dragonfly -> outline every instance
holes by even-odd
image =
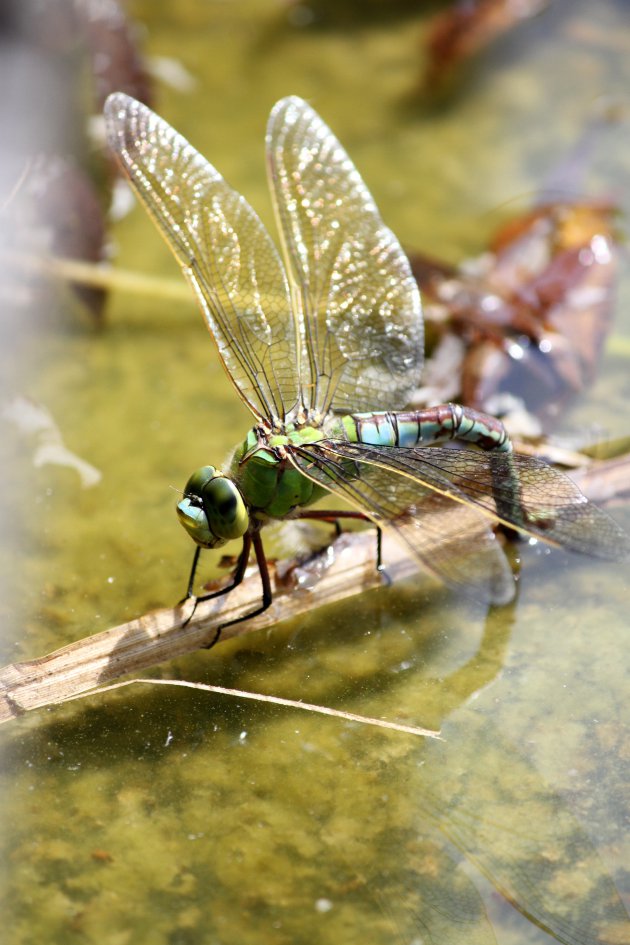
[[[498,523],[554,545],[612,560],[630,553],[629,538],[607,514],[588,501],[568,477],[537,458],[516,454],[501,421],[458,404],[444,404],[416,410],[404,409],[420,382],[424,353],[421,296],[400,242],[383,221],[367,187],[338,139],[308,103],[292,95],[274,105],[267,124],[266,151],[269,184],[280,235],[281,254],[253,208],[186,139],[149,108],[123,93],[113,93],[104,105],[108,142],[137,195],[172,250],[194,292],[229,378],[255,420],[224,471],[212,464],[194,471],[176,508],[179,519],[196,544],[186,598],[201,600],[227,593],[242,582],[253,549],[262,587],[260,604],[233,623],[261,614],[272,602],[272,585],[260,531],[269,521],[308,517],[338,525],[341,518],[364,519],[400,540],[423,567],[455,589],[492,604],[505,603],[514,596],[514,578],[492,526]],[[218,591],[195,598],[194,587],[201,549],[215,549],[236,538],[243,544],[231,578]],[[329,494],[347,501],[346,511],[311,506]],[[379,539],[376,565],[382,566]],[[209,646],[218,641],[223,624]]]

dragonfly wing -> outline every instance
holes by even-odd
[[[472,506],[453,502],[453,495],[439,492],[419,481],[400,474],[398,469],[363,461],[360,448],[348,456],[344,445],[327,441],[293,449],[290,457],[301,473],[357,508],[384,530],[392,533],[406,545],[425,568],[445,582],[470,596],[496,604],[509,602],[514,594],[514,580],[500,545],[489,527],[487,519]]]
[[[369,191],[336,137],[307,103],[294,96],[279,101],[270,114],[266,140],[270,183],[294,298],[294,305],[302,313],[305,345],[302,354],[302,375],[312,383],[306,405],[325,413],[330,409],[343,413],[403,407],[419,382],[423,357],[423,332],[420,296],[407,259],[395,235],[384,225]]]
[[[441,494],[455,500],[458,504],[471,505],[489,517],[524,533],[570,550],[613,560],[630,555],[630,539],[614,520],[587,499],[568,476],[536,458],[503,452],[433,447],[401,449],[335,442],[328,447],[338,457],[392,470],[419,488]]]
[[[109,144],[132,183],[137,194],[174,253],[195,292],[228,373],[244,401],[258,418],[282,419],[294,409],[299,399],[298,350],[296,327],[284,268],[273,242],[253,209],[183,137],[143,104],[120,92],[108,97],[105,108]]]

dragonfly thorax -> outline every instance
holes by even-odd
[[[236,483],[251,521],[263,524],[270,519],[283,519],[317,500],[326,491],[301,473],[292,458],[301,445],[321,440],[324,436],[324,431],[308,427],[296,430],[292,424],[287,424],[281,432],[271,432],[260,426],[252,428],[245,439],[236,449],[233,455],[229,471],[230,481]]]
[[[196,543],[205,548],[215,548],[244,535],[249,525],[249,515],[243,498],[235,482],[213,466],[204,466],[194,472],[185,486],[184,497],[177,505],[177,512],[180,522]]]

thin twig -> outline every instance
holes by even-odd
[[[442,740],[440,732],[416,726],[405,725],[334,709],[320,705],[263,694],[182,680],[135,678],[72,696],[64,701],[71,701],[137,684],[176,686],[272,704],[329,716],[343,720],[356,722],[408,734]]]

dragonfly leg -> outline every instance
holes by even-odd
[[[295,513],[293,517],[300,519],[306,519],[323,521],[331,524],[335,526],[336,535],[338,536],[342,530],[339,521],[341,519],[351,519],[365,521],[371,521],[364,513],[345,510],[333,510],[329,511],[325,510],[306,510]]]
[[[272,592],[269,571],[260,534],[257,530],[253,535],[247,534],[246,536],[249,540],[247,544],[247,557],[244,561],[243,568],[244,573],[252,542],[261,579],[263,593],[260,606],[242,616],[219,625],[211,642],[205,645],[203,649],[210,649],[216,644],[225,628],[248,620],[264,612],[272,602]],[[230,590],[237,584],[233,584],[225,590]],[[240,557],[235,577],[241,563]],[[238,583],[242,581],[243,574],[241,574]],[[212,594],[208,597],[219,596],[216,594]],[[223,590],[217,593],[224,593]]]
[[[194,555],[186,595],[179,603],[183,603],[190,599],[194,599],[194,605],[191,613],[182,625],[184,627],[188,624],[194,615],[198,603],[221,596],[231,591],[241,583],[247,566],[252,542],[251,536],[247,533],[243,539],[243,546],[239,555],[236,567],[229,582],[223,587],[216,591],[200,596],[194,596],[194,582],[202,546],[197,545]]]
[[[178,601],[178,606],[180,606],[192,598],[194,602],[192,611],[183,623],[182,628],[186,627],[194,615],[198,601],[193,592],[195,578],[198,566],[201,550],[201,546],[197,544],[194,554],[185,596]]]
[[[383,535],[381,526],[376,526],[376,531],[377,539],[376,537],[377,560],[377,571],[382,572],[386,574],[385,569],[382,558],[382,539]]]
[[[237,561],[237,563],[229,583],[220,589],[198,597],[196,602],[203,602],[228,593],[238,586],[242,582],[246,569],[249,558],[252,542],[252,538],[247,532],[243,538],[243,545]]]
[[[367,516],[363,513],[346,510],[336,511],[314,510],[311,511],[307,510],[297,513],[296,518],[305,519],[318,520],[328,522],[335,526],[335,536],[338,538],[342,531],[339,520],[344,518],[365,521],[372,525],[376,528],[376,567],[378,572],[386,572],[382,560],[382,530],[378,525],[374,526],[374,522]]]
[[[201,546],[197,544],[194,554],[185,597],[180,600],[179,603],[183,603],[194,596],[193,591],[195,578],[200,556]]]

